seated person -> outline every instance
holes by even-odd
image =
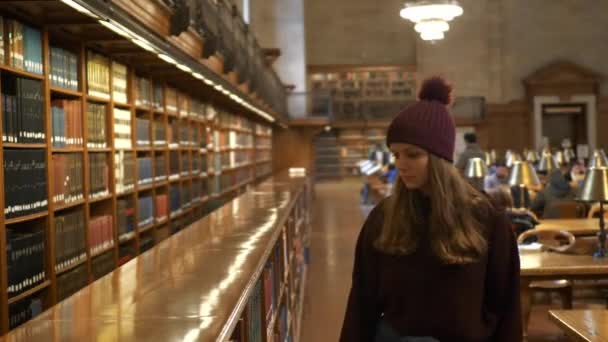
[[[504,186],[508,184],[509,170],[503,163],[496,165],[493,173],[487,176],[484,181],[484,191],[488,191]]]
[[[575,194],[571,185],[564,175],[569,172],[569,167],[566,165],[561,165],[559,170],[555,170],[550,174],[548,182],[545,188],[539,192],[535,199],[532,203],[530,209],[537,214],[544,217],[546,214],[545,209],[548,208],[551,203],[555,201],[565,201],[574,199]]]
[[[534,228],[539,222],[535,214],[529,210],[514,208],[513,204],[513,200],[509,192],[508,188],[503,187],[493,189],[487,192],[492,202],[497,208],[505,210],[511,222],[514,232],[517,236],[526,231]]]

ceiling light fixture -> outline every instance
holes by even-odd
[[[194,73],[193,71],[192,76],[200,80],[205,80],[204,76],[199,73],[195,72]]]
[[[444,33],[450,29],[448,22],[463,14],[462,8],[457,0],[423,0],[414,2],[406,2],[405,7],[400,12],[401,17],[416,24],[415,29],[420,35],[423,40],[427,40],[434,41],[444,39]]]
[[[132,41],[134,43],[142,48],[147,51],[151,52],[155,52],[155,50],[152,46],[152,45],[142,38],[133,38]]]
[[[181,64],[177,64],[177,67],[181,70],[189,73],[192,72],[192,69],[189,67],[185,65]]]
[[[132,34],[127,29],[116,23],[114,23],[109,20],[101,20],[100,18],[99,23],[100,23],[104,26],[117,34],[130,39],[132,38]]]

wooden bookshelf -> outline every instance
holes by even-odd
[[[43,310],[50,308],[59,301],[63,279],[75,272],[83,272],[87,284],[118,265],[119,261],[137,257],[144,250],[142,242],[152,236],[152,247],[160,241],[160,230],[175,226],[182,227],[203,217],[215,203],[209,199],[221,196],[227,198],[271,173],[271,164],[257,164],[258,157],[271,158],[272,126],[250,113],[245,113],[207,90],[194,89],[188,81],[182,84],[178,79],[165,77],[166,72],[154,73],[148,66],[135,63],[108,48],[77,37],[70,40],[55,26],[34,21],[26,23],[40,31],[43,74],[39,75],[9,66],[6,53],[4,61],[0,60],[0,74],[37,80],[42,84],[42,111],[46,136],[44,143],[18,143],[0,142],[0,158],[4,160],[4,150],[40,149],[44,151],[46,167],[46,194],[48,202],[46,210],[9,219],[0,213],[0,250],[7,251],[7,226],[40,220],[45,238],[44,264],[45,280],[35,287],[9,299],[7,291],[8,283],[6,252],[0,253],[0,334],[9,332],[9,305],[35,297],[41,300]],[[65,242],[55,240],[55,219],[67,212],[77,212],[83,215],[83,233],[85,258],[60,269],[56,268],[56,256]],[[52,201],[56,191],[53,181],[58,176],[52,166],[53,155],[79,154],[82,158],[81,185],[82,199],[65,203]],[[77,61],[72,80],[78,84],[73,89],[56,86],[53,82],[58,67],[50,59],[51,49],[57,47],[73,53]],[[142,227],[138,226],[143,193],[152,198],[152,218],[156,215],[156,197],[162,195],[167,195],[166,219]],[[54,119],[52,99],[78,100],[76,113],[80,126],[66,118],[61,122]],[[97,178],[90,169],[93,164],[95,154],[105,154],[105,163],[101,170],[109,192],[99,197],[91,196],[92,184]],[[106,217],[112,236],[103,236],[112,244],[92,251],[91,240],[97,238],[92,231],[92,222],[99,217]],[[117,131],[115,109],[126,111],[130,116],[130,147],[118,146],[115,140],[123,131]],[[82,142],[58,147],[50,139],[59,127],[77,133]],[[148,96],[152,103],[148,105],[138,105],[135,86],[135,76],[149,79]],[[150,120],[148,133],[150,145],[137,146],[137,117]],[[150,158],[149,165],[153,179],[151,183],[138,185],[140,167],[138,158]],[[119,192],[117,183],[123,176],[121,167],[132,173],[132,188]],[[125,224],[118,207],[119,203],[126,203],[130,213],[130,231],[119,231]],[[170,154],[174,150],[178,155],[178,179],[170,179]],[[87,54],[91,50],[109,60],[108,68],[92,63]],[[90,109],[95,104],[105,105],[99,122],[89,119]],[[169,89],[177,91],[177,107],[174,112],[167,107],[167,93]],[[107,96],[92,88],[100,88],[91,79],[103,79],[110,86]],[[115,77],[114,62],[127,66],[126,79]],[[95,147],[87,144],[101,129],[106,143]],[[176,188],[180,195],[179,209],[171,211],[171,193]],[[109,258],[114,267],[107,270],[96,269],[99,259]],[[157,174],[158,157],[164,155],[164,179],[153,180],[163,174]],[[119,165],[116,157],[131,155],[134,163],[130,166]],[[125,98],[115,99],[116,85],[126,83]],[[9,11],[4,13],[5,7],[0,4],[0,14],[23,21],[27,19]],[[178,126],[175,146],[169,137],[173,120]],[[162,106],[155,106],[155,86],[162,91]],[[155,126],[164,129],[165,136],[161,140],[156,139]],[[181,203],[182,191],[191,193],[185,199],[186,203]],[[194,99],[203,104],[198,110],[192,105]],[[5,184],[4,170],[0,170],[0,183]],[[0,192],[0,203],[6,203],[5,192]],[[217,150],[208,149],[209,143],[222,148]],[[167,64],[156,67],[168,69],[174,67]],[[5,38],[5,53],[10,48]]]

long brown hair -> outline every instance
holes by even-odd
[[[375,243],[375,247],[379,250],[390,254],[405,255],[413,253],[418,247],[420,236],[420,229],[428,229],[431,247],[435,255],[443,262],[447,264],[464,264],[478,261],[487,251],[487,242],[482,218],[488,214],[492,207],[489,201],[463,178],[455,167],[446,161],[430,154],[429,159],[429,169],[430,199],[431,213],[428,228],[419,226],[425,220],[420,211],[421,195],[418,191],[409,191],[398,177],[392,193],[384,205],[384,223],[380,234]]]

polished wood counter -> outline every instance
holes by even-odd
[[[608,310],[553,310],[549,312],[551,320],[557,324],[567,335],[575,341],[604,342],[608,341]]]
[[[146,252],[6,335],[1,341],[227,341],[239,319],[267,258],[295,201],[305,188],[306,178],[289,178],[286,174],[272,177],[189,227],[177,233]]]

